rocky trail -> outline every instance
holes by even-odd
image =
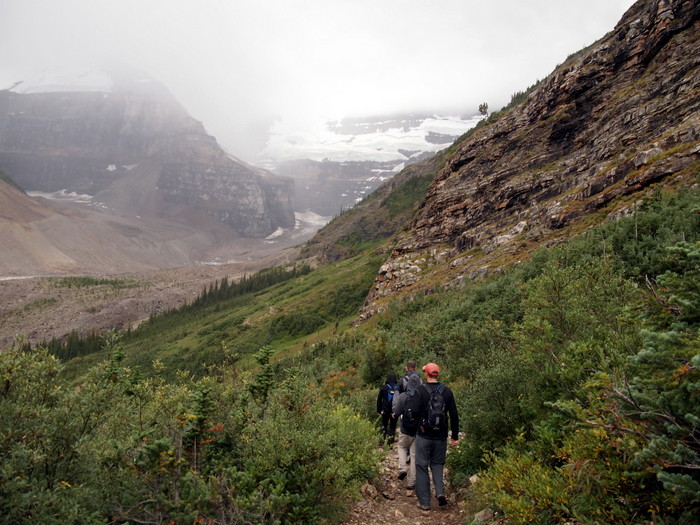
[[[417,508],[417,500],[413,491],[406,491],[405,482],[397,480],[398,464],[398,448],[394,447],[388,451],[378,476],[371,484],[366,484],[362,489],[362,499],[353,505],[342,525],[418,525],[422,524],[441,525],[464,525],[469,515],[460,504],[456,502],[447,482],[446,491],[448,498],[448,505],[440,507],[434,497],[431,503],[431,509],[428,513]]]

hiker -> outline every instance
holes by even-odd
[[[422,381],[419,375],[416,371],[416,373],[409,375],[405,391],[396,396],[396,401],[394,405],[394,414],[400,421],[398,444],[398,480],[406,479],[406,490],[415,490],[416,473],[415,460],[415,443],[416,435],[421,418],[421,400],[417,390],[421,387]]]
[[[456,405],[452,391],[445,385],[437,381],[440,370],[437,364],[429,363],[421,368],[425,373],[426,383],[416,390],[421,400],[422,417],[417,431],[415,443],[416,493],[418,500],[418,507],[424,511],[429,511],[431,498],[429,468],[431,472],[436,496],[440,506],[447,505],[447,499],[445,495],[443,474],[447,451],[448,435],[451,431],[450,445],[457,445],[459,423]]]
[[[386,378],[386,382],[380,387],[377,399],[377,412],[381,415],[382,433],[382,441],[388,443],[390,447],[394,442],[397,420],[393,415],[392,407],[394,394],[397,393],[398,385],[395,373],[389,373]]]
[[[417,364],[413,361],[408,361],[405,366],[406,373],[404,377],[401,378],[398,383],[398,394],[405,392],[407,390],[408,380],[411,375],[416,375],[420,380],[420,375],[416,369]],[[394,406],[398,399],[398,395],[394,401]],[[422,384],[422,378],[421,381]],[[393,411],[396,412],[396,410]]]

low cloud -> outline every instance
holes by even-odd
[[[193,116],[232,153],[250,160],[261,146],[267,128],[276,118],[301,127],[314,120],[403,111],[476,111],[480,102],[487,101],[493,110],[503,106],[513,94],[547,75],[571,53],[591,43],[611,30],[633,0],[529,0],[497,0],[488,3],[474,0],[444,0],[429,3],[422,0],[253,0],[191,2],[187,0],[26,0],[4,3],[0,9],[0,45],[5,52],[0,70],[0,87],[7,87],[37,68],[115,58],[144,71],[163,82]]]

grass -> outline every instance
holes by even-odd
[[[139,284],[135,281],[127,279],[103,278],[96,278],[85,276],[76,276],[72,277],[53,277],[48,279],[56,288],[83,288],[97,286],[110,286],[115,289],[133,288],[138,286]]]
[[[24,311],[39,310],[43,308],[49,307],[54,305],[58,303],[58,299],[52,297],[44,298],[38,299],[30,303],[26,304],[23,308]]]

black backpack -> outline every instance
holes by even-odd
[[[423,385],[430,395],[430,398],[427,407],[427,411],[423,420],[423,425],[426,430],[438,430],[446,426],[445,398],[442,394],[445,388],[445,384],[439,384],[433,391],[427,385]]]
[[[401,417],[402,415],[402,424],[409,430],[417,429],[421,420],[421,399],[416,391],[406,391],[403,403]]]

